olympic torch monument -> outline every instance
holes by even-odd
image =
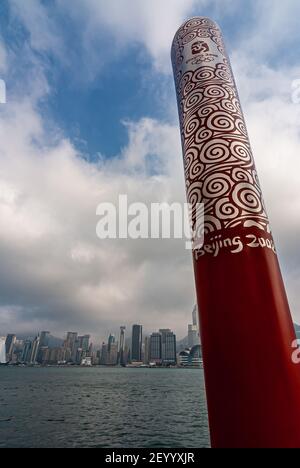
[[[274,244],[234,79],[219,27],[208,18],[196,17],[184,23],[175,36],[172,48],[172,58],[178,102],[183,151],[187,195],[188,201],[195,210],[198,203],[204,203],[204,244],[193,251],[194,268],[201,327],[205,376],[212,446],[217,448],[262,447],[300,447],[300,368],[292,362],[292,343],[296,338]]]

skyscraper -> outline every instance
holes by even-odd
[[[12,356],[14,348],[16,341],[16,335],[12,334],[8,334],[10,335],[7,335],[5,344],[6,350],[6,354],[9,361],[12,359]]]
[[[192,313],[192,321],[194,326],[197,326],[198,324],[198,308],[196,304],[195,306]]]
[[[49,343],[49,340],[50,332],[46,331],[42,331],[40,335],[40,347],[48,347]]]
[[[6,345],[5,347],[6,342],[6,338],[2,337],[0,337],[0,364],[5,364],[7,362],[6,357]]]
[[[110,352],[112,345],[115,344],[115,335],[111,334],[110,333],[108,340],[108,352]]]
[[[103,342],[101,351],[100,364],[103,365],[107,365],[108,361],[108,346],[105,342],[104,344]]]
[[[135,324],[132,328],[132,341],[131,356],[131,360],[134,361],[141,361],[142,357],[142,326],[140,325]]]
[[[119,347],[118,354],[118,363],[122,366],[126,365],[125,364],[124,356],[125,346],[125,332],[126,328],[125,326],[121,326],[120,329]]]
[[[144,364],[149,364],[150,360],[150,337],[148,336],[146,336],[144,340]]]
[[[162,357],[162,345],[161,338],[162,338],[160,333],[152,333],[150,337],[150,361],[158,364],[161,363]]]
[[[74,332],[69,332],[68,331],[66,341],[65,343],[65,347],[69,348],[72,352],[74,350],[75,344],[77,340],[78,336],[78,334]]]
[[[69,350],[71,357],[71,361],[76,362],[77,354],[77,350],[79,346],[78,339],[78,333],[74,332],[68,332],[67,335],[65,342],[64,347]]]
[[[168,329],[161,329],[159,332],[161,336],[161,355],[162,363],[166,365],[169,364],[175,364],[176,362],[176,337],[174,333],[170,330]]]
[[[118,343],[116,342],[112,343],[111,342],[109,350],[108,355],[107,365],[112,366],[113,366],[117,365],[118,359]]]
[[[188,347],[191,348],[200,344],[200,333],[199,328],[198,311],[198,307],[196,304],[192,312],[192,324],[188,324]]]
[[[197,325],[188,324],[188,347],[191,348],[199,344],[198,328]]]
[[[23,351],[21,357],[21,361],[24,363],[29,363],[31,358],[32,348],[32,341],[30,340],[26,340],[24,343]]]
[[[33,342],[32,345],[31,354],[29,362],[32,364],[33,364],[37,363],[37,359],[39,348],[40,342],[40,338],[38,335]]]
[[[40,339],[39,348],[37,356],[37,361],[38,363],[42,363],[43,361],[43,353],[46,348],[48,348],[50,332],[46,331],[42,331],[40,335]]]

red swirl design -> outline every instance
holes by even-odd
[[[247,131],[232,73],[219,28],[216,24],[205,18],[194,18],[184,24],[175,37],[172,51],[184,148],[184,153],[188,200],[193,206],[204,201],[205,227],[206,232],[229,228],[240,224],[247,226],[253,222],[269,232],[269,224],[261,194],[260,186],[255,168]],[[206,57],[204,53],[198,55],[191,51],[193,43],[200,39],[207,43],[211,55]],[[184,58],[187,50],[192,58],[189,62]],[[207,65],[212,56],[214,63]]]

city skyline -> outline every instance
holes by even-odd
[[[151,331],[152,322],[163,328],[176,323],[176,334],[182,337],[195,297],[194,281],[191,254],[185,250],[185,240],[98,240],[96,233],[97,218],[96,209],[100,202],[117,203],[119,194],[127,194],[130,201],[147,204],[165,202],[186,202],[175,93],[170,58],[170,49],[174,33],[187,17],[199,14],[216,19],[224,32],[243,106],[281,262],[291,308],[296,322],[300,321],[300,299],[298,288],[300,275],[298,242],[300,229],[298,212],[300,177],[298,152],[300,112],[298,82],[300,74],[297,51],[299,2],[265,2],[250,0],[246,15],[243,2],[234,0],[215,1],[172,0],[145,2],[133,0],[123,0],[116,9],[112,2],[76,1],[76,6],[68,16],[67,1],[0,1],[0,78],[7,84],[7,103],[0,105],[1,136],[0,141],[1,166],[0,195],[1,226],[0,235],[0,329],[2,333],[32,334],[39,330],[51,330],[57,335],[63,330],[98,330],[116,334],[121,320],[126,325],[142,322],[145,330]]]
[[[130,333],[126,336],[126,326],[120,325],[118,339],[115,334],[109,333],[107,339],[101,343],[93,343],[89,334],[81,335],[77,332],[66,332],[65,337],[60,339],[51,335],[50,331],[40,331],[34,338],[26,337],[22,339],[15,334],[9,334],[1,339],[1,356],[0,363],[35,365],[60,365],[67,364],[88,366],[93,365],[116,366],[139,365],[172,366],[177,365],[179,354],[182,350],[186,351],[201,346],[197,315],[197,307],[195,306],[192,312],[192,324],[187,324],[187,335],[182,341],[177,341],[175,333],[169,328],[159,329],[148,334],[143,334],[143,324],[133,324]],[[197,328],[196,334],[190,335],[191,327]],[[3,356],[3,345],[5,349],[5,360]]]

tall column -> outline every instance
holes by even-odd
[[[200,319],[212,447],[300,447],[300,368],[292,363],[292,343],[296,338],[273,240],[234,79],[219,27],[208,18],[196,17],[184,23],[175,36],[172,49],[172,57],[178,101],[188,202],[194,207],[193,218],[197,203],[203,203],[205,216],[204,245],[193,251],[195,276]]]

